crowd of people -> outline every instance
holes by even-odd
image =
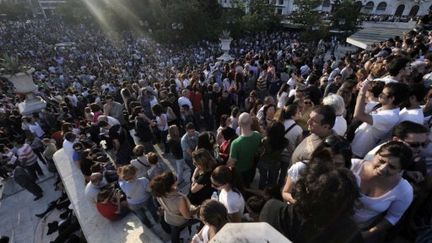
[[[192,242],[208,242],[227,222],[267,222],[293,242],[383,242],[403,238],[409,241],[426,242],[431,238],[431,199],[432,146],[429,142],[432,123],[432,32],[414,31],[375,44],[372,50],[360,50],[336,59],[314,43],[301,41],[299,33],[287,31],[258,34],[233,41],[231,48],[232,61],[218,61],[218,45],[204,41],[188,47],[165,46],[129,31],[116,35],[104,32],[94,24],[70,26],[57,19],[0,23],[0,52],[18,56],[22,62],[35,68],[33,78],[39,89],[34,92],[47,102],[47,108],[25,117],[18,112],[17,105],[25,97],[15,93],[7,79],[2,78],[0,101],[0,176],[5,179],[13,177],[17,183],[34,195],[37,201],[44,193],[36,182],[43,173],[41,166],[56,174],[53,155],[61,147],[68,159],[83,174],[87,198],[107,220],[119,220],[132,211],[150,229],[159,224],[171,237],[171,242],[180,242],[180,231],[196,224],[200,227]],[[77,228],[77,220],[64,204],[67,197],[64,192],[40,217],[61,204],[71,222],[63,228],[55,242],[64,242]],[[172,172],[161,157],[171,160],[175,168]],[[190,185],[187,194],[179,192],[179,185]]]

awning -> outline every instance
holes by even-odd
[[[403,33],[412,30],[413,25],[393,23],[390,22],[385,24],[380,23],[380,24],[364,26],[361,30],[348,37],[346,40],[349,43],[360,48],[365,49],[370,49],[372,44],[380,42],[398,36],[402,37]]]

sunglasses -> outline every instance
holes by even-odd
[[[408,142],[404,142],[412,148],[414,148],[423,147],[423,148],[427,146],[428,144],[428,142],[421,142],[423,143],[419,142],[414,142],[412,143]]]

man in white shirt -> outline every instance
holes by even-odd
[[[341,71],[344,65],[345,64],[341,61],[340,60],[337,64],[337,67],[333,69],[331,73],[329,74],[328,81],[329,83],[333,82],[333,81],[336,76],[336,75],[340,74]]]
[[[67,132],[64,136],[64,139],[62,147],[63,147],[65,153],[71,162],[73,161],[73,156],[74,152],[73,145],[75,143],[76,139],[76,135],[71,132]]]
[[[259,109],[257,113],[257,117],[258,119],[262,119],[264,116],[264,107],[267,105],[274,105],[276,104],[275,99],[271,96],[266,96],[264,99],[264,105]]]
[[[178,103],[179,107],[181,107],[184,105],[190,106],[189,107],[191,111],[193,107],[191,102],[189,98],[190,92],[188,89],[183,89],[182,92],[182,96],[178,98]]]
[[[97,196],[100,191],[100,187],[101,188],[106,185],[107,185],[107,183],[103,177],[103,175],[101,173],[97,172],[96,173],[92,173],[90,177],[90,181],[87,184],[85,188],[85,195],[88,200],[95,205],[97,202]]]
[[[30,132],[32,133],[37,137],[41,139],[44,137],[45,133],[41,127],[38,122],[31,118],[27,118],[28,127]]]
[[[399,120],[399,113],[400,111],[399,106],[401,102],[405,100],[408,95],[407,92],[407,85],[400,83],[389,83],[385,85],[383,90],[379,97],[379,102],[381,103],[382,107],[369,114],[365,113],[365,106],[366,92],[368,89],[368,83],[365,82],[358,95],[354,112],[354,118],[363,122],[357,129],[355,132],[354,138],[352,142],[352,149],[353,155],[359,158],[363,158],[363,156],[377,145],[379,141],[385,139],[388,134],[394,126],[398,124]]]
[[[400,122],[407,121],[411,121],[419,124],[423,124],[424,122],[424,115],[423,110],[420,106],[420,105],[424,98],[427,92],[423,84],[417,83],[419,84],[410,84],[409,87],[409,91],[408,106],[402,109],[399,114],[400,118]]]
[[[345,104],[344,100],[340,95],[334,94],[330,94],[324,98],[322,102],[324,105],[328,105],[332,107],[335,111],[336,115],[335,123],[333,127],[333,130],[337,135],[344,136],[347,129],[347,123],[343,115],[345,111]]]
[[[375,79],[374,81],[381,81],[386,83],[397,82],[401,82],[405,79],[407,75],[409,75],[408,65],[410,60],[408,58],[404,57],[391,57],[394,59],[388,60],[387,59],[388,63],[386,67],[386,68],[389,74],[389,75],[386,76],[382,78]]]

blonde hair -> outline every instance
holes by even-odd
[[[118,170],[118,174],[120,178],[127,181],[131,180],[135,177],[137,172],[137,168],[135,166],[131,165],[124,165],[126,166],[119,167]]]
[[[171,139],[178,140],[180,140],[180,136],[179,127],[178,129],[177,125],[171,125],[168,130],[168,133]]]
[[[153,152],[149,152],[146,156],[147,156],[148,162],[153,165],[157,163],[158,161],[158,156],[157,154]]]
[[[142,156],[144,154],[145,150],[144,146],[142,145],[136,145],[133,149],[133,151],[132,151],[134,155],[138,156]]]

